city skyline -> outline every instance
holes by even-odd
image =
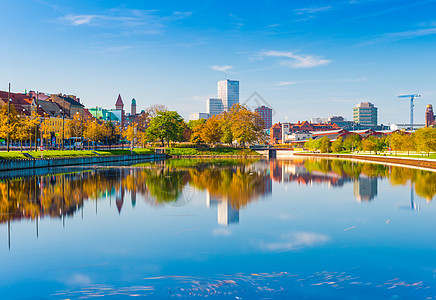
[[[395,98],[401,94],[419,93],[423,97],[415,102],[416,123],[424,124],[426,104],[435,104],[436,92],[433,82],[436,76],[433,64],[436,27],[433,13],[436,1],[343,1],[284,3],[275,1],[254,3],[250,6],[235,2],[230,11],[226,3],[201,2],[193,1],[176,4],[167,2],[107,1],[99,3],[31,0],[0,3],[1,10],[9,12],[0,20],[0,28],[14,28],[2,31],[5,42],[0,54],[5,58],[0,76],[0,90],[7,90],[7,83],[12,82],[12,92],[37,90],[55,94],[60,92],[77,95],[87,107],[111,107],[116,95],[122,94],[125,99],[135,98],[140,109],[159,102],[178,112],[187,120],[189,113],[205,106],[206,99],[214,96],[217,81],[231,78],[241,81],[240,100],[241,104],[256,90],[277,112],[273,121],[295,121],[340,114],[351,121],[353,107],[360,102],[372,102],[379,108],[379,123],[407,123],[409,118],[409,102]]]

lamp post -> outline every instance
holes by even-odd
[[[84,150],[83,137],[83,109],[84,109],[82,106],[81,115],[81,146],[82,150]]]
[[[63,97],[63,101],[62,118],[63,121],[62,126],[62,150],[64,150],[64,136],[65,114],[65,96]]]
[[[35,124],[35,151],[37,151],[37,146],[38,130],[38,124]],[[37,91],[36,104],[36,116],[38,120],[38,114],[39,100],[38,102],[39,91]]]
[[[7,152],[11,151],[10,150],[10,144],[9,146],[10,140],[9,126],[10,124],[10,104],[11,100],[10,95],[10,89],[11,85],[9,82],[8,97],[7,115],[7,122],[8,128],[7,135]]]

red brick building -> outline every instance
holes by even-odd
[[[429,127],[434,125],[436,124],[435,119],[435,117],[431,103],[426,106],[425,121],[425,127]]]
[[[282,137],[283,133],[287,134],[291,134],[296,132],[305,131],[313,132],[326,131],[339,130],[341,129],[338,125],[330,123],[313,124],[313,123],[307,121],[301,122],[300,121],[297,123],[277,123],[272,126],[270,130],[270,143],[273,144],[282,143]]]
[[[272,126],[272,109],[268,107],[264,106],[262,106],[255,109],[255,112],[259,114],[260,116],[264,121],[265,126],[263,127],[266,129],[270,129]]]

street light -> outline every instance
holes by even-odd
[[[8,97],[7,115],[7,123],[8,127],[7,138],[7,152],[9,152],[10,148],[9,141],[10,143],[10,135],[9,131],[10,119],[10,104],[12,100],[10,97],[10,89],[11,85],[9,82]]]
[[[63,121],[62,126],[62,150],[64,150],[64,133],[65,117],[65,95],[63,98],[63,105],[62,114],[63,118],[62,116]]]

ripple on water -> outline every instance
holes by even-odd
[[[297,299],[304,298],[308,295],[321,297],[323,295],[327,297],[334,297],[341,294],[340,298],[345,298],[347,294],[356,296],[360,299],[370,298],[375,299],[406,299],[412,296],[416,299],[436,299],[436,291],[435,286],[426,285],[423,281],[415,282],[407,282],[398,278],[393,278],[383,282],[371,282],[362,280],[357,276],[343,272],[334,272],[322,271],[306,276],[286,272],[272,273],[260,273],[208,276],[167,276],[143,278],[145,285],[124,286],[120,287],[108,285],[92,285],[82,288],[63,291],[50,295],[55,299],[87,299],[101,297],[120,298],[149,296],[155,298],[202,298],[206,297],[236,299],[249,299],[254,296],[258,297],[277,297],[287,295]]]

